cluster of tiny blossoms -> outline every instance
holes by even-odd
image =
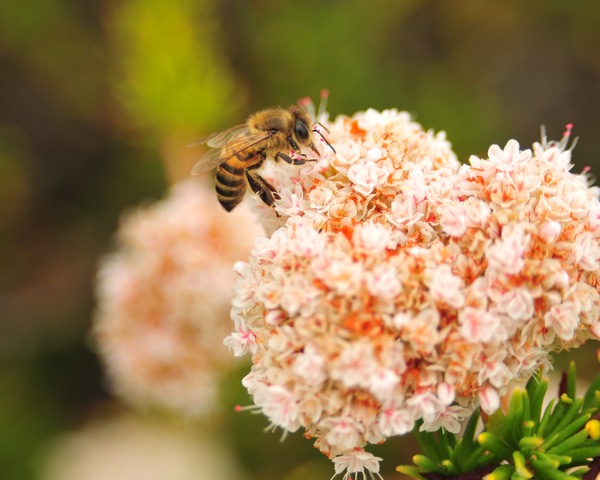
[[[150,417],[140,417],[122,415],[97,418],[74,431],[63,433],[51,442],[40,459],[37,478],[43,480],[197,480],[201,478],[215,478],[243,480],[243,475],[236,464],[233,454],[213,439],[215,435],[196,435],[184,426]]]
[[[409,432],[419,420],[423,430],[459,431],[460,421],[479,403],[488,413],[496,409],[510,382],[528,378],[539,368],[548,367],[550,352],[579,345],[592,336],[600,337],[600,303],[598,271],[600,228],[598,191],[584,174],[572,174],[567,141],[536,143],[532,150],[521,151],[517,142],[511,139],[504,149],[492,145],[485,160],[471,156],[470,165],[459,165],[444,135],[424,131],[403,112],[370,110],[325,124],[334,153],[324,145],[322,158],[302,166],[270,165],[264,174],[282,194],[276,205],[278,217],[259,207],[270,238],[259,238],[248,262],[235,265],[238,276],[232,314],[236,330],[224,341],[237,355],[252,354],[253,367],[244,382],[257,407],[277,426],[292,432],[302,427],[322,452],[333,458],[337,473],[378,475],[379,459],[363,449],[369,443],[381,443],[388,437]]]
[[[190,415],[202,414],[212,409],[217,382],[223,369],[232,363],[226,348],[215,348],[227,333],[228,313],[235,276],[231,269],[232,263],[249,255],[254,237],[261,233],[248,210],[241,208],[232,215],[224,215],[214,196],[212,189],[194,180],[175,185],[167,198],[154,204],[131,211],[123,219],[117,234],[118,249],[101,260],[97,282],[97,308],[93,328],[97,347],[115,391],[126,401],[136,406],[159,406]]]

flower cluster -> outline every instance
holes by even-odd
[[[97,346],[115,390],[123,399],[137,406],[161,406],[195,416],[211,409],[220,372],[232,362],[226,348],[214,348],[228,332],[227,320],[231,293],[236,278],[230,268],[234,262],[249,255],[253,239],[260,232],[248,211],[241,207],[232,215],[224,215],[211,190],[194,180],[175,185],[167,199],[152,205],[132,211],[123,220],[117,235],[119,249],[102,260],[99,271],[97,285],[98,304],[93,327]]]
[[[167,478],[171,480],[195,480],[202,478],[243,479],[243,475],[236,463],[233,453],[218,442],[214,442],[214,435],[198,435],[183,427],[167,421],[121,414],[113,416],[96,418],[77,430],[64,433],[51,442],[39,462],[39,474],[35,476],[41,480],[161,480]]]
[[[541,367],[548,367],[550,352],[579,345],[592,336],[600,337],[600,301],[598,272],[600,229],[599,193],[585,174],[570,174],[570,153],[565,141],[536,143],[532,150],[521,151],[517,142],[511,139],[504,149],[492,145],[485,160],[472,156],[469,165],[460,166],[443,135],[424,131],[403,112],[370,110],[326,124],[334,151],[299,168],[277,165],[265,173],[282,194],[276,205],[278,219],[262,209],[265,226],[273,235],[258,240],[248,262],[235,265],[238,276],[232,314],[236,330],[225,341],[236,355],[252,354],[253,366],[244,383],[258,408],[277,426],[292,432],[302,427],[320,450],[335,460],[337,473],[378,472],[378,459],[362,449],[366,444],[383,442],[387,437],[409,432],[420,419],[423,430],[459,431],[461,421],[478,403],[488,412],[495,410],[510,381],[528,378]]]

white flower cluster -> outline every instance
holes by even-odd
[[[119,250],[102,259],[97,280],[97,310],[93,325],[96,344],[115,390],[123,399],[136,406],[161,406],[190,415],[202,414],[213,409],[217,383],[224,368],[231,365],[231,357],[225,348],[214,348],[228,332],[227,319],[235,278],[230,265],[249,254],[254,239],[260,232],[260,228],[254,224],[251,213],[242,207],[231,215],[225,215],[216,201],[212,189],[193,180],[176,185],[165,200],[130,212],[122,221],[117,236]]]
[[[600,337],[600,301],[598,272],[600,229],[598,191],[584,174],[572,174],[566,142],[534,144],[534,150],[521,151],[512,139],[504,149],[492,145],[488,159],[472,157],[469,165],[460,166],[443,135],[425,132],[404,113],[372,110],[324,124],[331,132],[326,136],[336,151],[301,167],[271,166],[266,175],[282,194],[276,205],[280,218],[261,210],[271,237],[257,240],[249,262],[236,264],[238,279],[232,312],[236,330],[225,341],[236,355],[252,354],[253,366],[244,383],[258,408],[277,426],[292,432],[302,427],[320,450],[335,460],[337,473],[378,472],[378,459],[362,449],[366,444],[383,442],[387,437],[408,432],[421,420],[421,429],[459,431],[460,422],[479,402],[488,413],[496,409],[510,381],[530,377],[539,367],[548,367],[550,352],[579,345],[592,336]]]
[[[166,421],[148,417],[137,417],[122,414],[117,416],[96,418],[77,430],[63,433],[52,441],[36,462],[37,480],[197,480],[203,478],[214,478],[244,480],[244,476],[236,462],[233,453],[223,446],[223,442],[215,441],[215,433],[194,434],[189,428]]]

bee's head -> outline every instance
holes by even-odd
[[[311,120],[307,113],[294,106],[291,109],[293,120],[293,126],[292,133],[290,136],[289,142],[294,149],[298,150],[298,147],[306,146],[315,153],[320,156],[320,154],[313,142],[312,133]],[[294,145],[295,142],[298,145]]]

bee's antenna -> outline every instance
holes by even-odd
[[[329,129],[320,122],[315,122],[315,124],[320,126],[321,127],[328,133],[330,133]]]
[[[336,153],[336,151],[334,148],[328,141],[325,137],[318,129],[315,128],[311,131],[318,133],[326,144],[330,147],[333,152]],[[328,131],[325,127],[322,128],[324,128]],[[318,124],[322,126],[320,123]]]

